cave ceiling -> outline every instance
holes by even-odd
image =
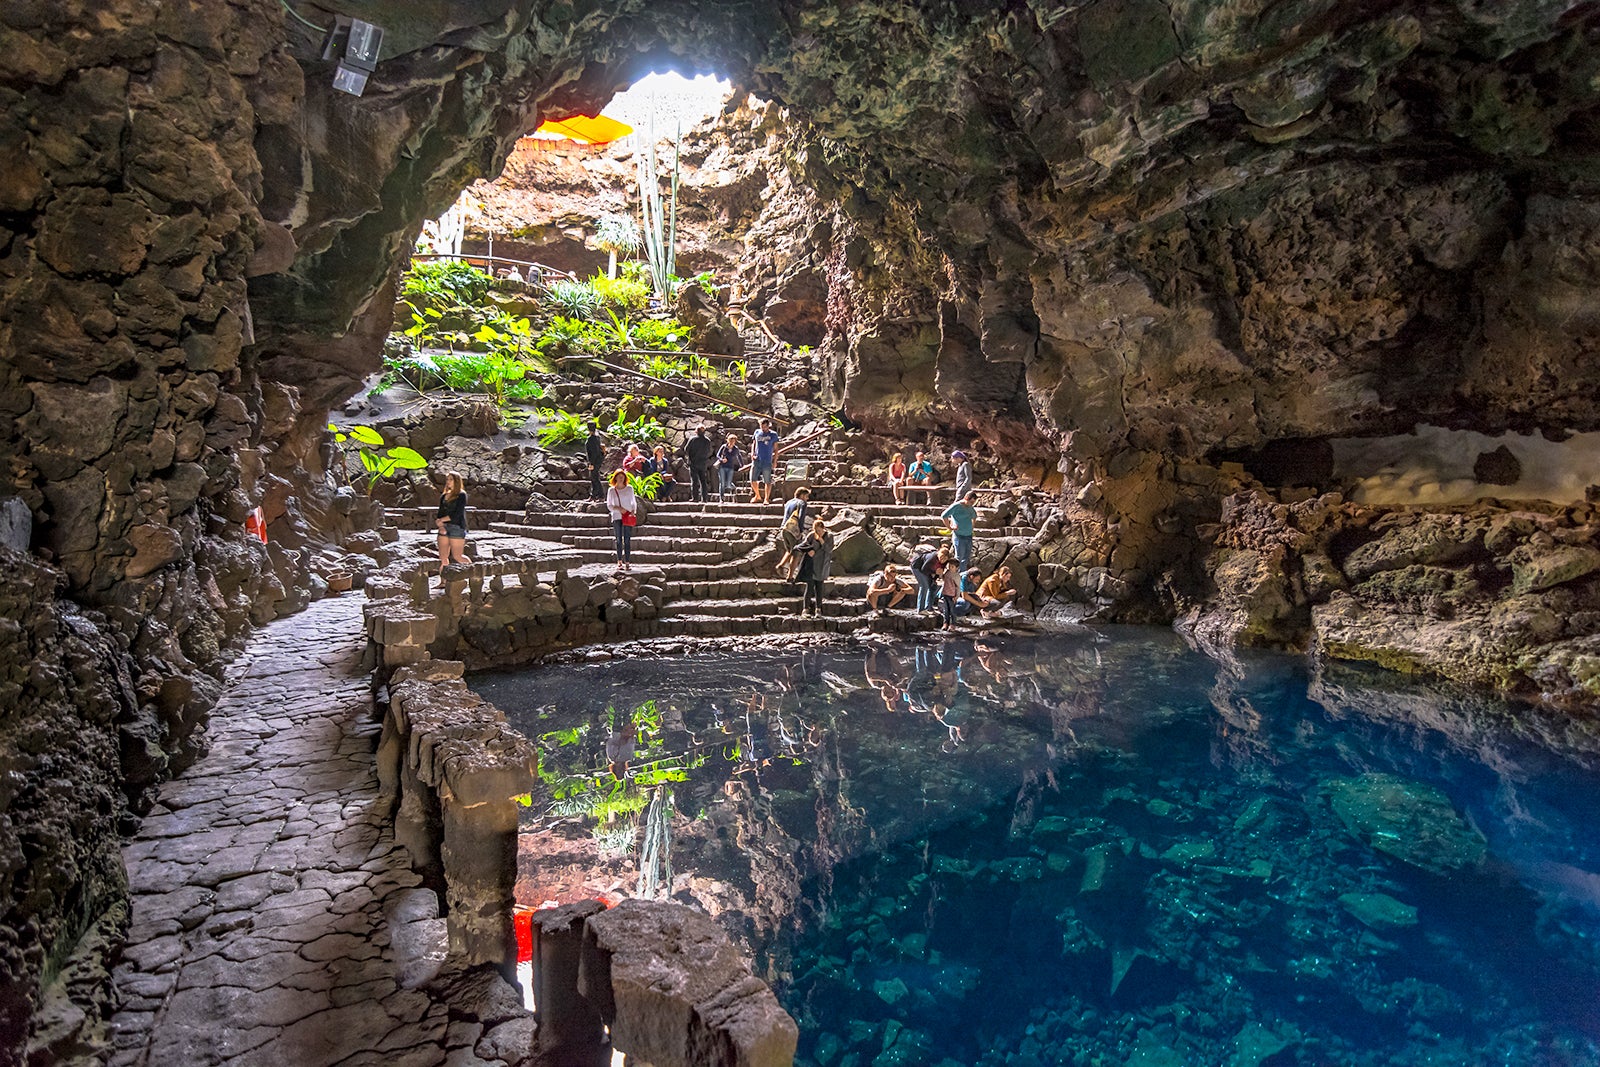
[[[1030,396],[1039,426],[1091,454],[1129,445],[1200,453],[1289,437],[1390,432],[1424,421],[1493,427],[1590,428],[1600,419],[1594,372],[1596,263],[1580,247],[1600,239],[1595,150],[1600,129],[1600,7],[1552,0],[1350,3],[1345,0],[1101,0],[1091,3],[394,3],[354,0],[339,7],[387,28],[386,56],[365,98],[336,95],[307,31],[289,46],[305,73],[300,106],[259,125],[255,143],[268,178],[263,221],[293,234],[294,264],[251,283],[259,336],[269,354],[342,333],[382,289],[417,226],[472,180],[495,175],[516,137],[547,115],[594,110],[647,69],[713,70],[788,110],[791,172],[843,215],[873,251],[858,286],[904,289],[922,321],[897,335],[860,320],[840,377],[868,404],[874,391],[847,379],[879,376],[957,401],[1000,363]],[[375,359],[368,345],[328,356],[339,393]]]

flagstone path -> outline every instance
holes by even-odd
[[[159,802],[124,849],[132,898],[131,929],[114,981],[120,1009],[112,1021],[113,1067],[245,1067],[353,1067],[357,1065],[474,1067],[518,1062],[530,1046],[532,1026],[515,989],[487,971],[459,973],[445,968],[444,929],[435,893],[422,887],[378,806],[373,753],[376,731],[367,676],[358,667],[364,643],[359,592],[325,600],[259,631],[230,671],[228,689],[211,715],[209,754],[161,790]]]

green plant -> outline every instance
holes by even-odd
[[[466,335],[445,325],[445,312],[431,306],[425,306],[419,309],[407,303],[411,310],[412,325],[402,331],[419,347],[444,348],[451,351],[459,344],[464,344],[467,340]]]
[[[668,356],[654,355],[642,359],[637,364],[640,371],[651,376],[662,379],[679,378],[686,377],[688,372],[688,366],[686,362]]]
[[[608,322],[596,324],[600,335],[610,350],[632,347],[631,326],[626,318],[618,316],[613,310],[605,309]]]
[[[526,377],[530,367],[518,358],[493,352],[432,353],[414,351],[409,353],[385,355],[386,380],[403,380],[422,393],[437,387],[466,392],[487,392],[501,403],[536,399],[543,395],[543,387]]]
[[[659,473],[644,475],[629,472],[627,476],[630,486],[636,494],[648,500],[654,500],[664,484],[664,477]]]
[[[729,363],[728,372],[729,376],[737,379],[741,382],[746,382],[748,379],[748,366],[746,362],[741,360],[734,360]]]
[[[630,421],[626,419],[623,411],[619,410],[614,421],[607,429],[608,433],[623,440],[638,443],[644,443],[662,438],[664,434],[664,429],[656,418],[648,413],[640,415],[637,419]]]
[[[375,428],[363,425],[352,426],[346,431],[329,422],[328,429],[334,436],[335,441],[347,450],[356,450],[363,469],[371,475],[367,487],[367,494],[370,498],[377,481],[392,476],[398,471],[423,469],[428,465],[426,459],[414,450],[404,446],[386,447],[385,439]]]
[[[549,448],[586,439],[587,435],[586,425],[581,416],[561,409],[540,408],[538,414],[543,423],[537,434],[542,447]]]
[[[678,351],[684,349],[689,337],[689,330],[675,318],[658,319],[652,318],[635,323],[630,331],[634,344],[645,349]]]
[[[632,253],[640,247],[642,236],[636,224],[627,215],[605,215],[597,220],[596,235],[596,246],[610,254],[606,278],[616,278],[618,253]]]
[[[415,296],[430,304],[478,305],[485,300],[493,281],[491,275],[459,260],[440,260],[414,264],[404,277],[400,294],[402,301]]]
[[[587,284],[592,288],[601,304],[614,307],[625,312],[641,313],[648,305],[651,290],[648,279],[639,275],[638,271],[624,271],[623,277],[612,279],[598,273]]]
[[[698,286],[709,296],[715,297],[717,290],[714,280],[713,271],[704,271],[692,277],[689,281]]]
[[[567,316],[581,319],[590,318],[597,314],[601,306],[601,298],[591,284],[579,281],[571,281],[563,279],[552,283],[547,288],[547,299],[558,311]]]
[[[721,402],[712,402],[707,407],[708,412],[715,414],[726,416],[737,416],[742,414],[735,409]]]

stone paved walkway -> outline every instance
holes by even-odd
[[[376,805],[375,733],[367,679],[357,668],[363,644],[359,593],[320,602],[259,632],[230,672],[228,689],[212,715],[210,754],[161,790],[160,801],[124,850],[133,902],[130,940],[113,979],[122,1009],[113,1019],[114,1067],[245,1065],[308,1067],[367,1064],[472,1066],[518,1060],[531,1034],[512,987],[487,974],[442,973],[444,932],[434,893],[423,888]]]

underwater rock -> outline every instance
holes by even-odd
[[[1270,1059],[1289,1046],[1291,1039],[1259,1023],[1252,1022],[1245,1025],[1233,1042],[1234,1050],[1227,1067],[1255,1067]]]
[[[1422,869],[1441,874],[1479,865],[1488,850],[1483,835],[1465,822],[1438,788],[1387,774],[1371,773],[1352,779],[1335,779],[1325,784],[1333,809],[1350,833],[1377,850]]]
[[[875,995],[889,1005],[894,1005],[904,998],[909,994],[909,990],[904,981],[899,978],[895,978],[890,980],[874,982],[873,991]]]
[[[1186,866],[1197,861],[1210,858],[1215,855],[1216,847],[1212,841],[1193,839],[1175,843],[1161,854],[1161,860]]]
[[[1407,927],[1417,924],[1417,909],[1383,893],[1345,893],[1338,898],[1341,905],[1352,915],[1367,926],[1379,929]]]

